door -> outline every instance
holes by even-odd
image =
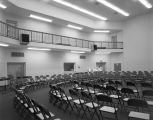
[[[112,44],[112,48],[115,49],[117,48],[117,35],[111,37]]]
[[[7,65],[7,74],[8,76],[12,76],[14,78],[18,77],[22,77],[25,76],[25,63],[19,62],[20,63],[16,62],[8,62]]]
[[[114,71],[117,72],[121,71],[121,63],[114,63]]]

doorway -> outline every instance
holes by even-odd
[[[8,62],[7,65],[7,75],[13,77],[14,78],[21,77],[25,76],[25,63],[23,62]]]
[[[111,38],[112,45],[112,49],[116,49],[117,47],[117,35],[113,36]]]
[[[96,67],[101,71],[105,71],[106,69],[106,62],[96,62]]]
[[[114,71],[117,72],[121,71],[121,63],[114,63]]]

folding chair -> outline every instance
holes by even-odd
[[[86,102],[84,105],[85,107],[85,111],[88,111],[91,117],[91,120],[93,119],[95,114],[96,114],[98,119],[100,120],[99,116],[97,111],[99,106],[98,104],[94,102],[94,99],[90,93],[87,93],[82,91],[81,94],[83,98]]]
[[[152,84],[147,82],[143,82],[142,84],[141,82],[141,86],[142,90],[153,90],[153,88]]]
[[[128,114],[128,119],[134,119],[132,118],[137,119],[146,120],[150,120],[150,114],[142,112],[140,112],[140,108],[141,108],[143,112],[143,109],[148,109],[148,105],[146,101],[138,99],[130,99],[126,102],[128,103],[128,107],[133,107],[134,109],[133,110],[137,109],[136,110],[138,111],[130,111],[129,116]]]
[[[137,98],[137,97],[132,89],[128,88],[122,88],[121,90],[122,100],[123,106],[126,107],[126,104],[129,99],[134,98],[134,99]]]
[[[153,90],[144,90],[143,89],[142,94],[143,99],[147,101],[148,105],[153,106]]]
[[[73,97],[69,96],[66,95],[64,90],[60,88],[58,88],[61,99],[62,103],[66,104],[66,108],[63,109],[66,110],[67,110],[69,106],[71,109],[72,110],[73,110],[72,103],[71,105],[72,99],[72,98]]]
[[[121,81],[117,81],[116,79],[115,83],[117,90],[119,90],[120,91],[122,87],[123,86]]]
[[[112,98],[113,102],[117,105],[116,106],[120,105],[121,107],[121,97],[120,93],[115,87],[111,86],[106,86],[107,94],[108,95]]]
[[[88,92],[88,93],[93,94],[95,93],[93,89],[93,85],[87,82],[86,85]]]
[[[115,107],[115,104],[113,102],[112,98],[106,95],[98,95],[96,96],[99,105],[103,106],[99,108],[99,111],[101,116],[103,120],[103,117],[107,117],[107,118],[110,118],[108,116],[110,116],[111,118],[116,119],[118,120],[117,112],[118,108]],[[105,113],[108,113],[109,115],[105,115]],[[110,115],[114,115],[112,117]]]
[[[86,115],[85,109],[83,105],[85,104],[85,102],[82,98],[81,100],[81,97],[78,92],[72,89],[69,89],[69,92],[72,98],[73,103],[73,107],[75,107],[78,113],[81,114],[81,111],[83,111],[82,119],[85,114],[86,119],[87,117],[87,113]]]
[[[133,90],[133,92],[138,96],[136,97],[140,97],[138,89],[135,83],[128,81],[126,83],[127,87]]]

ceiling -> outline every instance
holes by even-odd
[[[132,18],[132,17],[148,13],[153,11],[153,8],[149,9],[145,8],[138,0],[106,0],[108,1],[124,10],[129,13],[130,13],[130,16],[128,17],[126,17],[120,14],[115,12],[109,8],[99,3],[95,2],[97,0],[63,0],[69,2],[83,8],[93,12],[100,15],[108,18],[108,21],[115,22],[119,22]],[[29,16],[29,14],[33,12],[27,9],[25,9],[18,7],[11,3],[6,0],[0,0],[1,1],[5,2],[8,7],[5,11],[10,13],[25,17]],[[52,0],[33,0],[38,2],[41,4],[42,2],[48,4],[46,5],[50,5],[58,7],[62,9],[64,9],[71,12],[76,13],[83,16],[87,18],[95,21],[99,21],[99,19],[91,17],[82,13],[67,7],[59,4],[55,2]],[[72,23],[72,22],[61,19],[56,18],[51,16],[46,16],[46,15],[42,13],[37,13],[41,15],[41,16],[52,17],[54,21],[53,23],[64,26],[68,24],[68,23]],[[86,26],[84,26],[84,31],[88,32],[92,32],[93,30],[94,29]],[[116,32],[120,31],[120,29],[112,29],[111,32]],[[153,0],[149,0],[149,1],[153,6]],[[77,24],[80,25],[82,24]]]
[[[131,14],[130,15],[129,17],[126,17],[120,14],[105,6],[97,2],[95,1],[97,0],[64,0],[66,1],[76,5],[80,7],[84,8],[93,12],[100,15],[107,17],[109,21],[120,21],[125,20],[132,17],[143,14],[148,12],[153,11],[153,8],[149,9],[145,8],[138,0],[106,0],[113,4],[117,6],[127,12]],[[77,13],[92,19],[94,19],[94,18],[84,14],[72,9],[57,3],[52,0],[39,0],[37,1],[42,1],[47,3],[50,4],[55,5],[61,8],[63,8],[69,11]],[[148,0],[149,1],[153,6],[153,0]],[[96,21],[96,18],[95,19]]]

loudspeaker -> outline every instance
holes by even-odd
[[[25,45],[29,43],[29,34],[21,34],[21,44],[25,44]]]
[[[94,45],[94,50],[97,50],[97,45]]]

